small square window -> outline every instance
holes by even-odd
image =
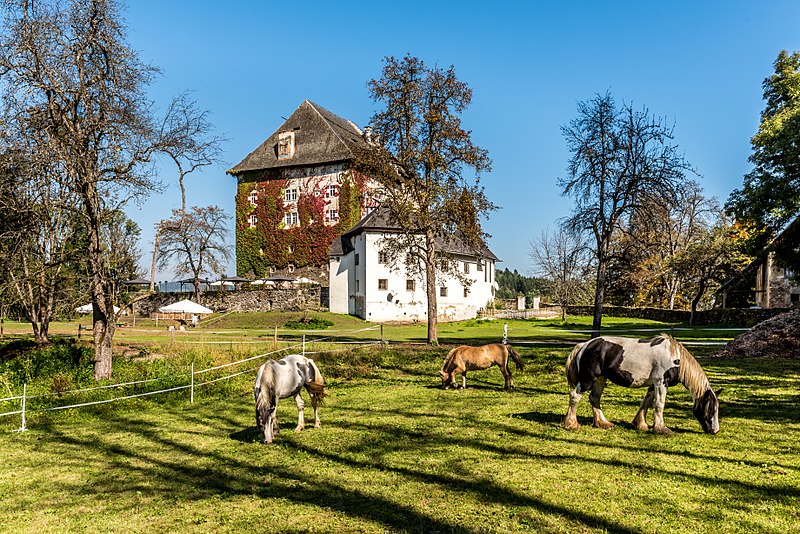
[[[464,296],[465,298],[468,297],[470,292],[469,288],[465,287],[464,288]]]
[[[251,205],[256,206],[258,201],[258,193],[256,190],[252,190],[254,191],[251,191],[248,197],[248,200]]]
[[[483,264],[482,262],[478,262],[477,265],[477,271],[479,271],[479,272],[483,271]]]
[[[327,187],[326,192],[326,198],[330,198],[338,196],[338,186],[333,184],[332,184]]]
[[[469,264],[468,262],[464,262],[464,274],[469,274],[470,270]]]
[[[381,290],[388,290],[388,279],[379,279],[378,282],[378,289]]]
[[[336,221],[339,219],[338,214],[338,210],[334,209],[329,209],[327,213],[327,220],[330,221]]]
[[[255,228],[257,224],[258,220],[257,216],[254,214],[250,214],[248,218],[249,229],[250,228]]]
[[[286,189],[284,192],[284,201],[287,202],[295,202],[297,199],[297,189],[295,188],[289,188],[291,189]]]
[[[295,211],[285,213],[284,222],[287,227],[291,227],[298,224],[298,213]]]
[[[387,252],[379,252],[378,256],[378,260],[379,264],[385,264],[389,263],[389,256]]]
[[[411,279],[407,279],[406,282],[406,287],[407,291],[415,291],[415,280]]]
[[[277,147],[277,151],[278,159],[288,159],[292,158],[295,152],[295,132],[281,132],[279,136]]]
[[[442,286],[441,288],[440,286],[440,296],[443,297],[447,297],[448,293],[448,290],[446,286]]]

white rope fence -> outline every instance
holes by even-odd
[[[380,341],[336,341],[333,336],[314,339],[307,341],[304,333],[302,342],[239,360],[196,371],[192,362],[190,373],[177,374],[154,378],[66,391],[62,392],[46,393],[27,396],[27,384],[23,384],[23,395],[0,398],[0,403],[16,401],[21,401],[21,409],[4,413],[0,413],[0,417],[22,415],[22,425],[17,431],[26,431],[26,413],[40,413],[92,406],[188,389],[190,390],[190,402],[193,403],[195,388],[234,378],[257,370],[261,365],[231,374],[215,378],[199,383],[195,383],[196,376],[260,359],[294,349],[301,348],[303,355],[332,353],[348,351],[353,348],[332,349],[313,351],[306,351],[306,343],[352,344],[356,343],[363,346],[384,344],[383,334]],[[171,380],[190,377],[190,383],[162,389],[116,397],[61,406],[27,409],[27,401],[33,399],[41,399],[54,396],[91,392],[108,389],[128,387],[163,380]],[[348,333],[357,333],[375,329],[379,327],[370,327],[352,331]]]

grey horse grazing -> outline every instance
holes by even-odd
[[[276,418],[277,400],[294,396],[298,411],[298,422],[295,432],[301,431],[305,428],[304,409],[305,405],[300,393],[304,387],[309,393],[314,411],[314,428],[320,427],[320,421],[318,413],[318,407],[325,395],[323,377],[314,361],[301,355],[293,354],[277,361],[271,359],[259,368],[254,387],[256,422],[258,429],[263,435],[263,443],[272,443],[274,435],[279,434],[279,426]]]
[[[654,407],[654,432],[660,434],[671,434],[670,430],[664,425],[663,412],[667,388],[681,382],[690,392],[694,401],[693,412],[705,432],[715,434],[719,431],[718,396],[722,390],[713,391],[705,374],[695,358],[677,341],[666,333],[651,339],[640,339],[604,336],[579,344],[573,349],[566,362],[567,380],[571,389],[569,407],[563,423],[566,429],[576,429],[580,427],[576,417],[576,408],[584,392],[590,391],[594,427],[610,428],[614,425],[606,419],[600,407],[600,400],[607,379],[616,384],[631,387],[650,386],[633,421],[633,425],[640,430],[648,430],[646,419],[648,408]]]

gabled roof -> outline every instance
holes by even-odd
[[[242,161],[227,172],[237,176],[244,172],[304,165],[322,164],[353,159],[355,150],[360,146],[366,146],[362,131],[353,123],[306,99],[280,127],[265,141]],[[294,132],[296,150],[292,158],[278,159],[277,148],[279,134],[284,132]]]
[[[355,225],[338,237],[334,239],[331,245],[329,256],[341,256],[348,253],[354,249],[351,243],[351,238],[365,231],[378,232],[400,232],[399,226],[391,220],[391,212],[387,206],[381,205],[368,214]],[[484,243],[478,252],[467,245],[461,237],[461,233],[457,231],[455,234],[444,237],[437,237],[436,244],[439,250],[451,254],[456,254],[470,256],[476,256],[497,261],[500,261]]]

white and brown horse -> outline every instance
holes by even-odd
[[[718,396],[721,391],[713,392],[705,374],[696,360],[685,347],[669,335],[663,334],[651,339],[642,339],[602,336],[578,345],[573,349],[566,362],[567,380],[571,389],[569,407],[563,422],[565,429],[576,429],[580,427],[576,417],[576,408],[584,392],[590,391],[589,397],[593,412],[593,425],[600,428],[610,428],[614,425],[606,419],[600,407],[600,399],[607,380],[628,387],[650,386],[633,421],[633,425],[640,430],[648,430],[646,415],[649,408],[654,407],[654,432],[660,434],[671,434],[670,430],[664,425],[663,412],[667,388],[681,382],[691,393],[694,403],[693,412],[705,432],[714,434],[719,431]]]
[[[513,359],[518,370],[522,371],[524,368],[523,363],[519,355],[511,346],[503,344],[490,344],[478,347],[460,346],[450,351],[439,373],[442,381],[442,389],[446,389],[451,386],[457,389],[456,375],[460,373],[462,377],[461,389],[466,389],[466,375],[467,371],[487,369],[495,364],[499,367],[505,380],[505,390],[510,391],[515,387],[508,364],[509,358]]]
[[[259,368],[254,387],[256,422],[258,429],[263,435],[263,443],[271,443],[274,435],[278,434],[280,429],[276,417],[277,401],[282,398],[294,396],[298,411],[298,422],[295,432],[301,431],[305,428],[304,409],[305,405],[300,393],[304,387],[309,393],[314,411],[314,428],[320,427],[320,421],[318,413],[318,407],[325,395],[323,377],[314,361],[301,355],[293,354],[277,361],[271,359]]]

